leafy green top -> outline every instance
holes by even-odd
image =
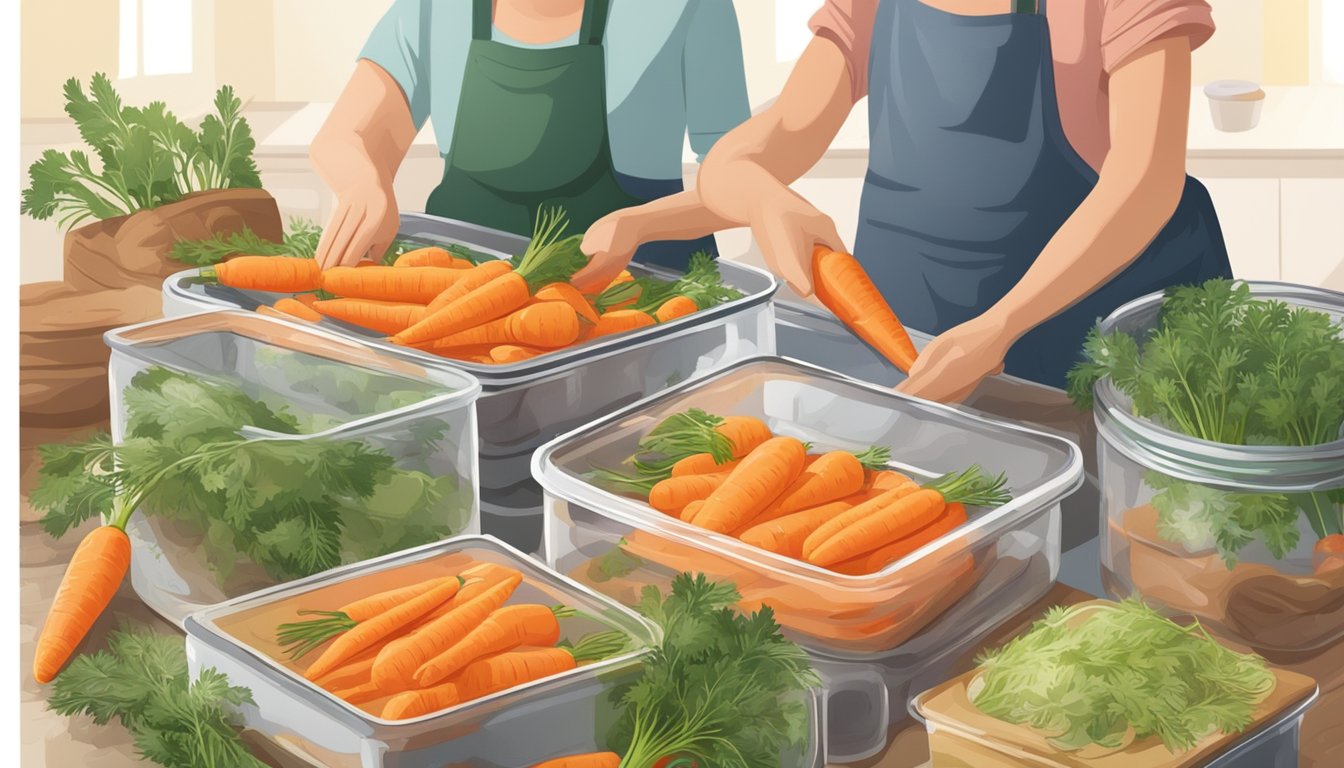
[[[190,193],[213,189],[262,186],[252,155],[256,145],[247,122],[241,115],[242,102],[228,85],[220,88],[214,101],[216,112],[206,116],[195,132],[176,118],[161,101],[142,108],[126,107],[104,73],[93,76],[88,96],[74,77],[64,83],[65,110],[99,160],[99,170],[84,150],[65,153],[49,148],[29,169],[30,186],[22,192],[21,212],[43,221],[57,215],[61,227],[69,227],[90,218],[106,219],[173,202]]]
[[[663,627],[664,638],[646,662],[639,681],[613,691],[613,699],[624,707],[608,745],[622,755],[621,768],[649,768],[667,755],[691,755],[701,764],[724,768],[777,768],[782,750],[803,745],[809,732],[804,693],[818,682],[803,651],[782,636],[769,607],[750,615],[737,614],[731,607],[739,597],[733,585],[709,583],[703,575],[680,574],[673,581],[670,594],[664,597],[655,586],[645,587],[638,610]]]
[[[76,657],[55,680],[47,706],[62,716],[87,715],[101,726],[115,718],[130,731],[141,756],[167,768],[264,768],[264,764],[250,753],[236,731],[236,708],[251,701],[250,691],[229,685],[228,678],[212,668],[202,670],[194,682],[189,677],[182,637],[157,634],[147,630],[126,628],[110,634],[107,650]]]
[[[538,209],[533,234],[525,251],[511,259],[516,273],[525,279],[533,292],[548,284],[567,281],[588,263],[588,258],[579,248],[583,235],[561,236],[569,227],[569,220],[564,210],[559,208]]]
[[[1237,733],[1251,724],[1253,708],[1270,694],[1277,681],[1261,657],[1233,652],[1214,641],[1198,623],[1182,627],[1134,599],[1113,605],[1055,607],[1026,634],[980,657],[982,690],[972,692],[973,703],[987,714],[1012,723],[1027,725],[1051,735],[1051,741],[1062,750],[1074,750],[1093,743],[1112,748],[1124,745],[1129,727],[1139,740],[1156,735],[1170,751],[1186,750],[1212,732]]]
[[[629,301],[634,301],[632,308],[649,313],[656,311],[665,301],[677,295],[686,296],[694,301],[698,309],[702,310],[741,298],[743,294],[735,288],[724,285],[717,263],[709,253],[700,250],[691,256],[686,274],[674,281],[663,280],[649,275],[611,286],[595,299],[595,305],[601,312]]]

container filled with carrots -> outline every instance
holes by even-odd
[[[810,651],[827,687],[830,758],[858,759],[885,744],[888,717],[902,718],[911,676],[938,667],[1050,589],[1059,559],[1059,501],[1082,482],[1079,449],[1065,440],[904,396],[794,361],[757,357],[664,393],[554,441],[537,452],[534,469],[547,495],[547,560],[556,570],[630,605],[646,585],[664,586],[677,572],[692,568],[738,585],[743,609],[771,606],[786,634]]]
[[[492,537],[461,537],[343,568],[206,609],[187,619],[188,647],[193,669],[213,666],[252,691],[254,703],[243,708],[244,724],[291,752],[325,766],[362,768],[467,765],[495,768],[532,765],[557,756],[602,751],[604,735],[618,714],[609,692],[638,676],[643,656],[660,638],[656,626],[624,607],[552,572]]]
[[[575,238],[556,238],[559,211],[542,211],[533,238],[520,238],[422,214],[403,214],[400,241],[421,247],[401,255],[395,264],[340,268],[321,272],[311,260],[239,257],[209,270],[192,270],[169,277],[164,286],[165,313],[172,315],[211,306],[228,306],[290,316],[379,349],[392,349],[412,356],[427,366],[464,370],[480,380],[484,391],[479,401],[482,513],[484,529],[529,552],[539,551],[542,493],[530,475],[530,454],[544,442],[625,405],[748,356],[774,353],[774,328],[770,302],[778,284],[767,272],[698,255],[685,273],[632,264],[627,272],[597,294],[581,295],[566,280],[585,260]],[[467,245],[478,264],[464,257],[454,244]]]
[[[47,464],[43,481],[68,492],[46,510],[49,531],[69,530],[92,511],[130,539],[129,573],[137,594],[154,610],[179,625],[194,610],[273,585],[300,579],[331,568],[479,530],[475,402],[481,386],[470,374],[426,365],[408,355],[369,347],[320,330],[237,310],[220,310],[117,329],[109,334],[112,432],[66,448],[67,456]],[[105,497],[114,501],[107,510],[91,502]]]

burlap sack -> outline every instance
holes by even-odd
[[[239,231],[245,226],[261,237],[277,241],[283,237],[283,225],[275,200],[263,189],[230,189],[195,193],[177,202],[127,216],[104,220],[73,230],[66,235],[64,250],[64,280],[82,291],[143,285],[160,286],[164,278],[185,267],[167,257],[172,247],[178,240],[196,240]]]

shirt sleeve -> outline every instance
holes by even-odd
[[[1101,45],[1104,71],[1111,73],[1143,47],[1155,41],[1169,37],[1184,36],[1189,37],[1192,50],[1206,42],[1215,30],[1211,6],[1204,0],[1107,0],[1102,22]]]
[[[719,138],[750,117],[741,39],[737,17],[731,0],[700,0],[694,9],[689,22],[683,60],[685,97],[689,141],[694,152],[702,160]]]
[[[416,128],[422,128],[428,119],[430,112],[429,54],[427,38],[428,34],[430,0],[394,0],[393,4],[374,28],[359,55],[383,69],[396,81],[405,96]]]
[[[828,0],[811,18],[809,25],[815,35],[827,38],[837,45],[844,55],[851,80],[852,99],[856,102],[867,94],[868,63],[878,0]]]

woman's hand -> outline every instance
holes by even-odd
[[[323,270],[338,266],[352,266],[366,258],[379,263],[394,240],[399,228],[399,211],[391,183],[371,178],[372,174],[361,174],[354,172],[344,179],[338,177],[329,182],[336,194],[337,206],[322,234],[314,257]],[[363,175],[364,181],[357,180]]]
[[[1004,367],[1004,358],[1013,341],[1013,334],[998,320],[985,314],[950,329],[932,340],[920,353],[910,372],[909,378],[896,387],[897,391],[914,396],[945,403],[958,403],[970,395],[984,378],[1001,373]]]
[[[588,264],[572,278],[571,282],[581,293],[590,294],[602,291],[627,267],[640,243],[637,208],[615,210],[593,223],[586,232],[580,246],[581,251],[590,257]]]
[[[819,244],[838,251],[846,250],[832,219],[791,190],[781,185],[761,195],[750,219],[753,236],[764,256],[769,269],[783,279],[794,292],[803,297],[810,296],[814,290],[811,265],[814,246]]]

